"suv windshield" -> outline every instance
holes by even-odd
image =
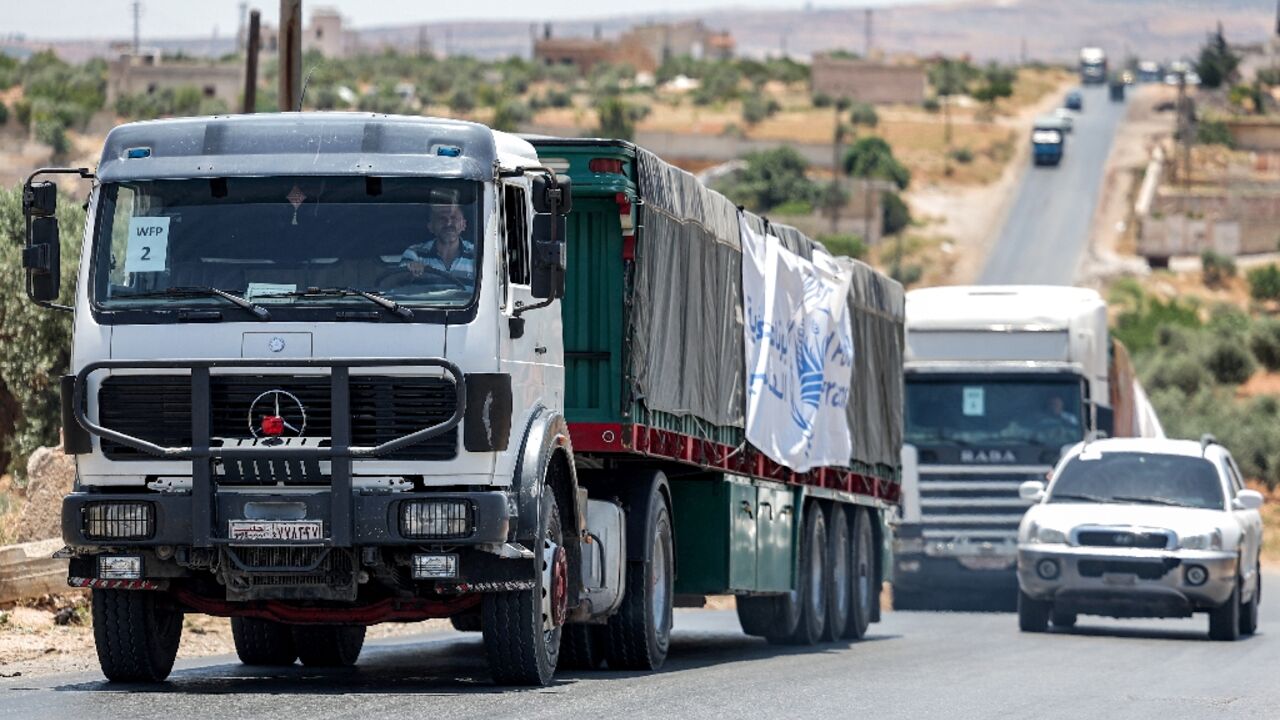
[[[1075,378],[1052,380],[1023,378],[996,381],[923,378],[908,378],[906,385],[906,442],[919,445],[953,442],[964,445],[973,444],[1030,443],[1059,446],[1077,442],[1084,437],[1081,383]]]
[[[1100,502],[1114,502],[1184,506],[1198,508],[1221,509],[1224,505],[1223,490],[1217,470],[1208,460],[1190,456],[1133,452],[1092,452],[1087,449],[1068,461],[1050,488],[1049,502],[1079,502],[1082,497],[1095,498]]]
[[[372,293],[405,305],[455,310],[470,305],[476,292],[482,234],[479,183],[421,178],[345,176],[308,177],[239,177],[126,182],[103,185],[94,248],[94,300],[103,309],[150,309],[178,305],[225,308],[228,303],[209,288],[238,296],[274,311],[292,306],[369,305],[362,293]]]

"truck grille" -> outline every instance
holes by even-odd
[[[370,376],[350,377],[350,403],[352,419],[352,443],[357,446],[372,446],[449,419],[457,407],[453,381],[441,378]],[[151,376],[109,376],[98,393],[100,425],[165,446],[191,446],[190,378],[185,375]],[[215,375],[210,378],[212,435],[216,438],[252,438],[247,416],[252,401],[263,392],[280,388],[296,396],[307,410],[307,437],[329,437],[331,433],[330,381],[324,376]],[[396,460],[446,460],[457,456],[457,427],[443,434],[385,456]],[[140,460],[152,458],[144,453],[103,439],[103,452],[111,460]]]
[[[1047,467],[1043,471],[1020,468],[1016,470],[986,466],[963,469],[932,470],[927,466],[921,466],[919,481],[921,518],[925,540],[948,540],[961,539],[971,542],[1009,542],[1016,539],[1018,525],[1029,504],[1018,496],[1019,484],[1028,480],[1042,480]]]

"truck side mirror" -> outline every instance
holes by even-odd
[[[532,201],[536,214],[552,214],[567,215],[572,209],[572,182],[569,176],[563,175],[556,175],[554,187],[548,175],[536,175],[532,181]]]
[[[563,297],[565,289],[565,275],[567,263],[566,222],[564,215],[558,214],[539,214],[534,216],[532,228],[533,249],[531,275],[531,295],[535,298],[548,300]]]
[[[23,192],[23,212],[26,217],[31,218],[51,217],[55,214],[57,202],[57,185],[50,181],[30,182]]]
[[[1033,480],[1028,480],[1020,484],[1019,489],[1019,495],[1021,499],[1025,501],[1038,502],[1043,498],[1045,490],[1045,483]]]
[[[30,224],[30,233],[27,246],[23,251],[23,266],[26,271],[28,280],[28,293],[35,302],[52,302],[57,299],[60,289],[60,243],[58,226],[56,218],[47,216],[33,218]]]

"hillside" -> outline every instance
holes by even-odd
[[[1138,55],[1163,60],[1190,54],[1219,20],[1232,42],[1258,42],[1275,26],[1275,4],[1267,0],[964,0],[874,10],[874,47],[890,54],[970,54],[978,59],[1014,60],[1023,56],[1043,60],[1071,62],[1082,45],[1100,45],[1119,57],[1127,50]],[[591,36],[597,27],[605,38],[617,36],[633,25],[646,22],[700,17],[710,27],[727,30],[735,36],[739,53],[748,56],[789,54],[800,58],[831,48],[863,49],[865,14],[862,8],[829,8],[817,3],[810,9],[755,10],[729,7],[705,13],[639,13],[627,16],[554,22],[553,32],[559,36]],[[458,21],[357,29],[359,47],[372,50],[391,45],[410,52],[418,47],[421,27],[436,53],[472,55],[483,58],[530,55],[533,35],[541,30],[542,20],[531,16],[507,21]],[[233,51],[233,37],[217,38],[148,38],[147,44],[196,56],[219,55]],[[27,47],[51,45],[67,60],[79,61],[107,53],[108,40],[71,39],[46,43],[31,43]]]

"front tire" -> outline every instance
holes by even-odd
[[[291,628],[281,623],[252,617],[231,617],[232,633],[237,655],[242,664],[260,666],[288,666],[294,664],[298,656]]]
[[[350,667],[356,663],[363,647],[367,628],[362,625],[308,625],[292,627],[293,640],[302,664],[311,667]]]
[[[1209,639],[1217,641],[1234,641],[1239,638],[1241,622],[1240,582],[1238,577],[1232,592],[1228,599],[1220,606],[1209,612]]]
[[[1254,634],[1258,625],[1260,604],[1262,588],[1262,578],[1259,566],[1255,571],[1256,583],[1254,593],[1250,601],[1242,606],[1239,626],[1241,635],[1249,636]]]
[[[661,490],[662,484],[654,481],[645,507],[627,507],[628,518],[647,518],[648,522],[644,536],[650,547],[650,561],[628,561],[625,594],[619,611],[608,619],[607,657],[610,670],[656,670],[662,666],[668,654],[673,617],[674,577],[674,538],[669,511]]]
[[[1049,602],[1035,599],[1019,589],[1017,604],[1017,609],[1020,631],[1034,633],[1042,633],[1047,631],[1053,604]]]
[[[93,590],[92,595],[92,613],[95,644],[101,668],[107,679],[114,682],[160,682],[167,678],[172,669],[181,639],[183,614],[166,595],[155,591]]]
[[[497,685],[545,686],[551,682],[558,662],[563,627],[554,623],[554,603],[564,599],[554,597],[555,587],[545,579],[548,574],[555,575],[557,565],[563,562],[564,550],[559,510],[553,488],[548,486],[544,488],[540,509],[539,525],[542,542],[533,588],[526,590],[485,594],[483,600],[482,632],[490,671]]]
[[[1051,615],[1051,622],[1055,628],[1068,629],[1072,628],[1076,625],[1078,618],[1076,613],[1061,612],[1054,610]]]

